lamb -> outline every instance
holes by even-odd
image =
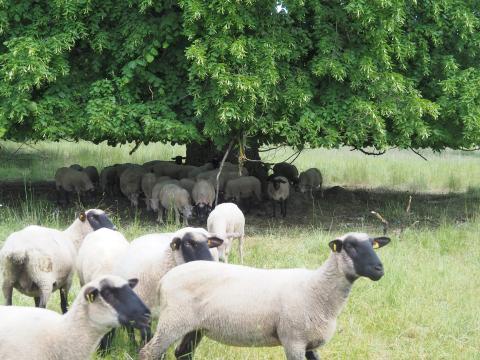
[[[97,169],[93,166],[86,166],[82,171],[87,174],[87,175],[91,181],[94,186],[97,186],[99,182],[99,174]]]
[[[76,260],[76,268],[79,279],[82,286],[96,278],[103,275],[112,274],[113,268],[118,258],[124,254],[128,248],[129,244],[125,237],[119,232],[108,228],[102,228],[87,235],[84,240],[78,252]]]
[[[298,187],[301,192],[304,193],[307,191],[309,191],[312,198],[313,198],[313,191],[321,190],[320,191],[323,197],[322,186],[323,181],[322,176],[319,170],[315,168],[310,168],[300,174]]]
[[[75,360],[84,360],[91,359],[94,351],[103,335],[110,329],[119,325],[132,323],[140,327],[147,326],[150,313],[145,305],[131,289],[137,283],[137,279],[125,280],[116,276],[104,276],[93,281],[84,286],[80,291],[68,313],[62,315],[50,310],[14,306],[10,307],[0,306],[0,358],[25,360],[29,359],[42,360],[64,359]]]
[[[33,225],[11,234],[6,240],[3,247],[0,251],[0,263],[3,269],[3,280],[2,289],[7,305],[12,305],[12,296],[14,288],[26,295],[34,298],[36,307],[46,307],[47,303],[52,292],[60,289],[61,307],[64,314],[67,310],[68,293],[71,286],[75,265],[76,255],[85,237],[90,233],[103,227],[114,229],[114,225],[103,211],[98,209],[91,209],[81,213],[79,217],[64,231]]]
[[[287,178],[291,184],[295,185],[298,184],[298,169],[292,164],[287,163],[285,162],[281,162],[283,163],[278,163],[274,165],[273,170],[273,174],[277,176],[283,176]]]
[[[68,204],[70,199],[69,198],[69,193],[75,192],[79,197],[87,192],[93,191],[94,187],[90,179],[87,174],[81,171],[76,170],[72,168],[62,167],[57,170],[55,174],[55,179],[57,194],[57,202],[61,204],[63,196],[63,201]]]
[[[262,198],[261,195],[261,185],[260,180],[255,177],[251,176],[245,176],[239,178],[230,180],[226,183],[225,187],[225,191],[224,198],[227,200],[233,200],[237,202],[242,199],[249,198],[254,195],[260,202]]]
[[[235,203],[224,203],[217,206],[210,214],[207,220],[207,228],[209,232],[223,236],[224,242],[218,249],[220,261],[228,262],[228,256],[231,249],[233,238],[239,238],[239,247],[240,261],[243,265],[243,248],[244,236],[245,218],[242,212]]]
[[[330,242],[331,254],[324,264],[317,270],[295,269],[262,269],[212,262],[196,261],[173,269],[161,279],[159,287],[160,315],[155,335],[140,353],[140,359],[159,359],[172,343],[183,337],[182,341],[176,351],[177,359],[189,353],[193,354],[203,335],[228,345],[243,346],[283,346],[287,360],[320,359],[314,349],[327,343],[334,335],[337,318],[345,304],[353,284],[359,277],[364,276],[376,281],[384,275],[383,266],[373,249],[387,245],[391,239],[384,237],[372,238],[364,233],[348,233]]]
[[[147,172],[144,168],[139,166],[127,168],[120,176],[120,189],[123,195],[126,196],[134,207],[138,207],[138,201],[139,195],[141,191],[141,184],[142,176]]]
[[[212,209],[215,198],[215,189],[213,185],[209,181],[205,180],[198,180],[195,184],[192,191],[192,197],[193,201],[197,214],[200,219],[205,219],[209,213]]]
[[[276,205],[274,204],[278,201],[280,204],[281,215],[286,218],[286,203],[289,196],[290,191],[290,187],[288,179],[282,176],[271,175],[269,178],[267,188],[267,193],[269,197],[272,201],[273,209],[273,216],[276,217],[275,211]]]
[[[157,289],[160,279],[171,269],[181,264],[192,261],[199,260],[213,260],[211,251],[223,243],[223,239],[200,228],[187,227],[179,230],[175,233],[151,234],[134,239],[130,244],[123,256],[119,257],[114,268],[113,273],[124,278],[130,278],[134,277],[140,279],[135,291],[138,295],[152,311],[152,317],[158,317],[158,306]],[[150,336],[147,334],[142,334],[143,339]]]
[[[161,189],[160,193],[156,193],[157,185],[154,188],[152,199],[151,206],[154,211],[158,212],[158,216],[157,220],[159,223],[163,223],[163,209],[168,210],[173,209],[175,214],[175,221],[178,225],[180,221],[180,213],[182,213],[183,219],[183,223],[186,227],[188,224],[188,218],[191,217],[192,211],[190,196],[188,191],[175,184],[166,184]]]

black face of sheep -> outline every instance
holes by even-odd
[[[330,242],[329,245],[333,252],[341,253],[343,250],[353,263],[356,276],[351,276],[350,279],[352,281],[361,276],[367,277],[374,281],[378,280],[384,275],[383,264],[373,249],[376,249],[385,246],[390,242],[390,238],[384,237],[369,238],[365,240],[359,240],[353,236],[349,236],[343,240],[337,239]]]
[[[85,290],[85,297],[89,302],[93,302],[99,296],[117,312],[118,320],[121,325],[128,325],[142,329],[149,326],[150,312],[148,308],[136,294],[132,290],[138,282],[137,278],[128,280],[128,285],[117,287],[104,280],[100,282],[99,288],[93,288]]]
[[[114,230],[116,230],[115,226],[104,212],[99,212],[94,210],[90,210],[86,212],[82,212],[79,217],[79,218],[82,222],[86,220],[87,220],[94,231],[95,231],[101,228],[106,228]]]
[[[180,156],[176,156],[172,158],[171,159],[175,161],[175,164],[180,165],[184,164],[183,163],[183,159],[186,159],[186,157]]]
[[[195,206],[196,207],[196,211],[197,217],[201,220],[205,220],[208,216],[212,209],[211,208],[208,204],[200,203]]]
[[[179,236],[173,239],[170,245],[173,251],[180,251],[185,262],[200,260],[214,261],[209,248],[221,246],[224,240],[214,235],[207,236],[200,233],[186,232],[181,239]]]

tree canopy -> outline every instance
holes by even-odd
[[[480,145],[480,9],[478,1],[440,0],[436,1],[358,0],[321,1],[317,0],[267,1],[243,0],[126,0],[88,0],[16,1],[0,0],[0,139],[27,140],[83,139],[95,142],[107,141],[111,144],[154,141],[186,143],[210,140],[220,147],[235,137],[253,138],[261,144],[285,144],[300,148],[350,146],[382,149],[392,146],[404,148],[471,148]]]

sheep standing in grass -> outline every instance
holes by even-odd
[[[290,191],[290,187],[288,179],[282,176],[277,176],[273,175],[269,177],[267,188],[267,193],[269,197],[272,201],[273,211],[273,216],[276,217],[276,207],[275,203],[278,202],[280,203],[281,216],[286,217],[286,206],[287,200],[289,196]]]
[[[228,256],[230,252],[234,238],[239,238],[239,253],[241,262],[243,265],[243,249],[244,235],[245,219],[244,215],[237,205],[232,203],[224,203],[217,206],[210,214],[207,220],[207,228],[209,232],[217,234],[224,238],[224,243],[218,247],[219,257],[220,261],[228,262]]]
[[[29,359],[42,360],[86,360],[91,358],[102,336],[113,327],[117,327],[122,324],[134,324],[140,327],[148,326],[150,311],[132,290],[136,283],[136,279],[127,280],[114,276],[106,276],[97,279],[84,286],[80,291],[68,313],[61,315],[50,310],[16,306],[8,307],[0,306],[0,358],[5,360],[12,359],[25,360]]]
[[[62,167],[57,170],[55,174],[55,179],[57,194],[57,199],[59,203],[63,200],[67,205],[70,201],[70,193],[75,192],[79,198],[84,194],[92,191],[94,187],[89,177],[85,172],[76,170],[72,168]]]
[[[2,288],[5,299],[7,305],[12,305],[12,297],[14,288],[26,295],[34,298],[36,307],[46,307],[47,303],[52,292],[60,289],[61,306],[63,313],[67,311],[67,299],[75,268],[75,261],[76,255],[85,237],[90,233],[103,227],[114,228],[113,224],[102,210],[92,209],[82,212],[72,225],[62,232],[58,230],[39,226],[29,226],[17,232],[12,233],[6,240],[0,252],[0,264],[3,270],[3,281]]]
[[[123,171],[120,177],[120,189],[123,195],[126,196],[134,207],[138,207],[138,201],[139,195],[141,191],[141,184],[142,178],[146,171],[143,167],[135,166],[137,167],[130,167]]]
[[[152,196],[152,209],[158,212],[158,217],[157,219],[159,223],[163,223],[163,209],[168,211],[173,209],[175,216],[176,225],[180,223],[180,213],[182,214],[184,226],[188,226],[188,218],[190,218],[192,214],[192,208],[190,196],[188,191],[175,184],[167,184],[162,187],[157,196],[156,190],[157,184],[154,188]]]
[[[127,279],[132,277],[140,279],[138,285],[135,289],[135,291],[151,310],[153,318],[158,316],[158,299],[157,294],[159,281],[167,272],[176,266],[192,261],[199,260],[213,260],[211,250],[222,244],[223,240],[216,235],[212,234],[201,228],[194,228],[189,227],[178,230],[176,233],[153,234],[146,235],[133,240],[124,255],[118,258],[113,273]],[[150,336],[146,333],[142,333],[142,338],[145,339]]]
[[[205,219],[209,213],[212,209],[215,198],[215,190],[213,185],[209,181],[205,180],[198,180],[195,184],[192,191],[192,197],[194,205],[196,210],[197,216],[201,219]]]
[[[86,166],[82,171],[87,174],[87,175],[91,181],[94,186],[98,186],[99,182],[99,174],[97,169],[93,166]]]
[[[172,270],[161,279],[159,287],[160,314],[155,335],[140,353],[140,359],[159,359],[172,343],[183,337],[176,353],[177,358],[193,353],[203,335],[227,345],[242,346],[283,346],[287,360],[319,359],[315,350],[329,341],[334,335],[337,317],[343,309],[355,280],[362,276],[377,281],[384,275],[383,266],[374,249],[387,245],[390,239],[385,237],[372,238],[363,233],[350,233],[328,243],[332,251],[326,262],[318,270],[294,269],[261,269],[220,263],[199,261],[183,265]]]
[[[319,170],[315,168],[310,168],[300,174],[299,179],[299,183],[298,185],[300,192],[304,193],[307,191],[309,191],[312,198],[313,198],[313,192],[319,190],[320,190],[322,196],[323,196],[322,185],[323,180],[321,174]]]
[[[254,195],[260,202],[262,198],[261,193],[261,185],[260,180],[255,177],[251,176],[245,176],[239,178],[230,180],[226,183],[225,188],[225,192],[224,197],[226,201],[231,200],[239,202],[243,199],[251,198]]]
[[[142,176],[141,183],[141,189],[145,197],[146,208],[148,211],[151,210],[151,205],[152,191],[157,181],[157,178],[155,174],[151,173],[146,173]]]

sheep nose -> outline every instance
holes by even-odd
[[[383,271],[383,264],[380,263],[380,264],[375,265],[374,268],[376,271]]]

